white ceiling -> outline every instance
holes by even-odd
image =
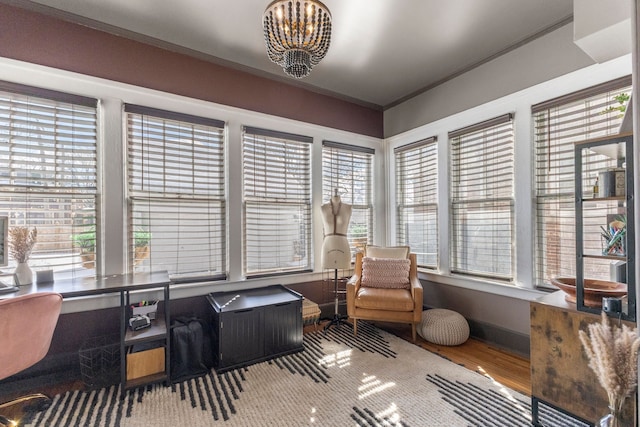
[[[323,0],[333,16],[333,31],[329,53],[300,84],[324,93],[334,94],[369,105],[387,107],[494,56],[572,17],[573,0]],[[148,37],[164,42],[237,64],[261,75],[294,82],[299,82],[285,76],[281,68],[267,59],[263,37],[262,13],[271,0],[41,0],[28,1],[17,2],[32,9],[129,36],[148,41]]]

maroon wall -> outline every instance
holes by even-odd
[[[383,138],[383,117],[380,111],[244,72],[235,70],[203,60],[142,43],[17,7],[0,4],[0,56],[140,86],[213,102],[380,138]]]

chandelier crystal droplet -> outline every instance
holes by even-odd
[[[300,79],[309,75],[311,69],[325,57],[331,41],[331,15],[327,7],[319,1],[311,0],[304,1],[292,0],[278,0],[271,3],[266,9],[263,16],[263,24],[267,53],[270,60],[283,67],[285,73],[295,78]]]

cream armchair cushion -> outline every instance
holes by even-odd
[[[362,263],[362,287],[387,288],[392,288],[409,289],[410,285],[409,281],[410,259],[376,258],[364,257]]]
[[[409,259],[410,250],[410,246],[405,246],[383,247],[372,245],[367,245],[365,248],[365,257],[382,258],[405,259]]]

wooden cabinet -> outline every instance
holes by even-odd
[[[586,330],[587,325],[601,320],[599,315],[577,310],[576,305],[565,301],[565,295],[561,290],[530,303],[531,329],[531,350],[530,357],[531,367],[532,401],[534,425],[539,426],[537,412],[540,405],[547,405],[561,410],[590,423],[595,423],[608,412],[608,399],[595,374],[588,365],[589,361],[583,350],[578,334],[578,330]],[[636,399],[634,395],[627,398],[624,412],[625,426],[634,426]],[[623,321],[631,327],[635,327],[635,323]]]
[[[218,372],[269,359],[274,357],[303,350],[302,337],[302,296],[280,285],[261,288],[208,294],[207,299],[211,307],[212,342],[215,365]]]

